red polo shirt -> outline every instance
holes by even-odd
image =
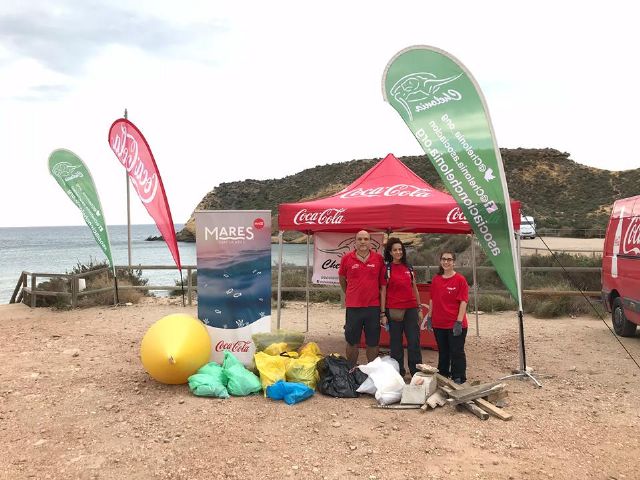
[[[384,279],[380,274],[385,267],[383,257],[371,249],[370,254],[366,262],[362,262],[357,255],[355,250],[344,255],[341,259],[338,275],[346,278],[347,285],[345,296],[345,303],[346,307],[363,307],[380,306],[380,294],[379,290],[381,283]]]
[[[432,305],[432,324],[434,328],[449,329],[453,328],[455,322],[458,314],[460,302],[464,301],[468,303],[468,285],[464,276],[457,272],[451,278],[445,278],[441,275],[435,275],[432,280],[430,290]],[[467,328],[468,324],[465,312],[462,324],[463,328]]]
[[[401,263],[397,264],[391,263],[390,279],[386,280],[386,264],[382,272],[383,284],[387,284],[386,295],[386,308],[416,308],[418,303],[413,288],[413,280],[411,272],[407,266]]]

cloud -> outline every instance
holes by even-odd
[[[222,33],[227,29],[222,22],[175,22],[168,18],[164,18],[97,1],[74,2],[69,0],[55,3],[39,2],[30,2],[22,6],[0,12],[0,43],[4,44],[5,49],[19,57],[28,57],[36,60],[51,70],[69,75],[78,73],[91,58],[109,45],[117,45],[136,48],[156,55],[183,56],[183,47],[196,43],[201,43],[213,33]]]
[[[60,99],[67,93],[73,89],[70,85],[54,84],[45,84],[41,85],[36,85],[29,88],[27,94],[15,97],[15,99],[25,101],[40,101],[44,100],[49,101],[54,101]]]

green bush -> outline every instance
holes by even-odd
[[[168,295],[171,297],[182,296],[182,284],[180,280],[175,280],[175,284],[178,288],[174,290],[169,291]],[[197,271],[192,271],[191,276],[192,286],[197,286]],[[183,279],[184,283],[184,290],[186,296],[187,294],[188,278],[188,277]]]
[[[98,262],[91,258],[87,264],[79,262],[65,274],[82,274],[104,270],[95,274],[85,276],[87,290],[95,290],[110,287],[114,285],[111,269],[106,260]],[[78,306],[83,307],[113,304],[113,290],[85,295],[78,298]],[[148,283],[148,279],[142,277],[142,270],[128,269],[118,271],[118,286],[143,286]],[[36,296],[36,307],[68,308],[71,304],[71,296]],[[37,284],[36,289],[54,292],[71,292],[70,282],[65,278],[55,277]],[[133,290],[119,290],[119,299],[121,303],[136,303],[145,295],[139,291]],[[23,303],[30,304],[32,295],[26,294]]]
[[[305,287],[306,267],[295,266],[290,264],[283,264],[281,283],[282,287]],[[309,291],[309,298],[310,302],[318,303],[323,302],[340,303],[341,299],[339,291],[333,290],[328,286],[326,291]],[[306,301],[306,291],[300,291],[292,292],[288,291],[282,291],[281,297],[281,301]],[[277,278],[278,272],[277,268],[272,268],[272,298],[277,301]],[[317,285],[312,284],[309,278],[309,285],[317,288]],[[308,274],[312,273],[311,266]]]
[[[482,295],[478,295],[478,310],[485,312],[497,312],[513,310],[517,309],[517,306],[514,300],[509,297],[493,294],[484,294]],[[470,305],[473,306],[473,299],[470,297]]]

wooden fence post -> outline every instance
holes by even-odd
[[[36,292],[35,294],[36,288],[36,275],[32,273],[31,278],[31,308],[35,308],[36,306]]]
[[[71,306],[72,308],[76,308],[77,304],[77,296],[79,288],[79,283],[78,278],[76,275],[72,275],[71,278]]]

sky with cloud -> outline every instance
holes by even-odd
[[[635,138],[640,96],[637,92],[633,64],[640,38],[633,16],[624,14],[628,5],[619,1],[568,3],[543,0],[533,3],[492,1],[349,2],[165,1],[3,1],[0,7],[0,143],[3,153],[0,181],[0,226],[63,225],[83,224],[81,216],[47,172],[47,157],[54,148],[67,148],[81,156],[93,174],[109,224],[126,224],[125,172],[109,148],[106,137],[111,123],[128,109],[129,117],[147,137],[161,172],[176,223],[184,222],[204,195],[221,182],[284,177],[313,166],[357,159],[422,154],[422,150],[395,111],[382,100],[381,81],[385,65],[397,51],[414,44],[434,45],[453,54],[473,73],[487,100],[499,147],[553,148],[570,153],[572,160],[590,166],[615,170],[638,169],[640,161],[629,139]],[[132,223],[153,223],[137,198],[132,198]]]

